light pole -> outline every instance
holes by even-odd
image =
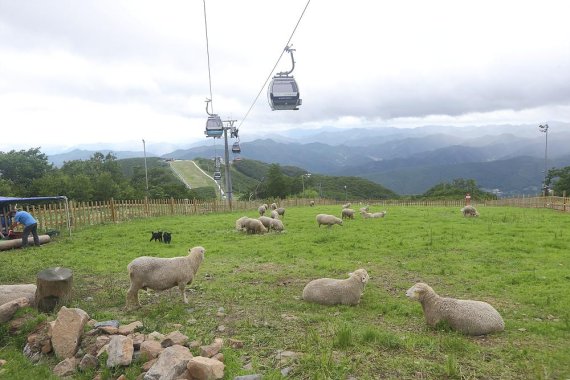
[[[543,190],[544,196],[548,196],[547,175],[547,157],[548,137],[548,131],[549,127],[547,123],[543,125],[539,125],[539,128],[541,132],[545,133],[545,154],[544,171],[544,175]]]
[[[146,148],[145,141],[146,140],[142,139],[143,144],[144,158],[145,171],[146,187],[146,191],[148,197],[149,186],[148,183],[148,171],[147,167]]]
[[[311,173],[306,173],[301,176],[302,178],[303,193],[302,194],[303,198],[305,195],[305,190],[304,181],[305,175],[308,179],[311,175]]]

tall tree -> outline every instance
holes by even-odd
[[[546,182],[554,190],[556,194],[561,195],[566,191],[566,196],[570,196],[570,165],[562,168],[554,168],[549,170],[547,174],[547,178]]]
[[[281,168],[279,164],[271,164],[267,173],[266,184],[267,182],[266,189],[267,194],[264,195],[267,197],[274,197],[285,198],[289,191],[288,182],[282,172]]]
[[[47,173],[53,170],[53,166],[49,163],[46,155],[40,152],[40,147],[17,151],[13,150],[6,153],[0,151],[0,179],[12,181],[13,186],[13,190],[17,192],[19,196],[34,196],[32,185],[34,179],[43,177]]]

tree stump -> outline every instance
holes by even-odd
[[[37,274],[37,288],[35,296],[35,305],[38,310],[44,312],[52,312],[59,305],[65,305],[71,298],[73,275],[70,269],[59,267],[44,269]]]

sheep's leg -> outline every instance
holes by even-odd
[[[178,286],[180,290],[183,297],[184,303],[187,304],[188,304],[188,299],[185,292],[185,288],[186,284],[184,283],[182,283]]]
[[[140,306],[140,304],[138,298],[138,293],[139,289],[132,284],[131,285],[127,293],[127,299],[126,301],[128,307],[130,305],[135,306]]]

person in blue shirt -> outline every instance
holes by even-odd
[[[19,224],[23,225],[24,227],[22,238],[22,248],[26,248],[28,245],[28,236],[31,232],[32,234],[35,246],[40,246],[39,237],[37,233],[37,222],[29,212],[23,211],[11,210],[11,216],[13,217],[12,224],[12,228]]]

